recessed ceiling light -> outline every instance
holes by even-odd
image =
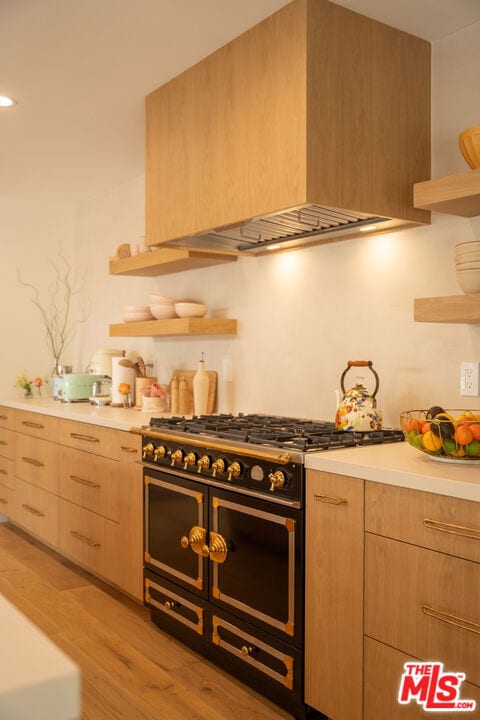
[[[15,100],[9,97],[0,95],[0,107],[10,107],[16,104]]]
[[[359,228],[360,231],[363,232],[373,231],[377,229],[377,226],[375,225],[366,225],[364,226]]]

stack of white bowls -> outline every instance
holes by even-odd
[[[457,243],[455,251],[455,267],[457,280],[463,292],[468,294],[473,293],[480,293],[480,241]]]

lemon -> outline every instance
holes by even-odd
[[[442,441],[439,437],[432,433],[432,431],[429,431],[423,435],[423,444],[426,450],[433,452],[436,452],[442,448]]]

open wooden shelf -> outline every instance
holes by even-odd
[[[172,248],[165,247],[131,257],[109,261],[109,275],[157,276],[226,263],[235,262],[238,255],[234,252],[205,249],[194,249],[179,247]]]
[[[236,334],[237,322],[235,319],[216,318],[173,318],[175,319],[154,320],[148,321],[111,324],[109,328],[109,336],[114,337],[170,336],[189,335],[207,335]]]
[[[479,169],[414,184],[414,207],[468,218],[480,215],[480,169]]]
[[[468,324],[480,323],[480,294],[474,294],[442,297],[420,298],[414,299],[414,320],[418,322],[459,323],[470,323]]]

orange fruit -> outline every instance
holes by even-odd
[[[422,428],[421,431],[423,435],[431,430],[430,422],[423,422]]]
[[[469,428],[475,440],[480,440],[480,424],[476,423],[469,425]]]
[[[467,425],[463,424],[458,424],[454,434],[454,438],[458,445],[462,445],[463,446],[467,445],[472,441],[474,437],[470,429]]]

